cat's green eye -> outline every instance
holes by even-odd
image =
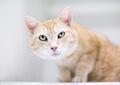
[[[58,39],[63,38],[65,34],[65,32],[63,31],[58,34]]]
[[[48,40],[46,36],[44,35],[40,35],[39,38],[39,40],[43,41],[47,41]]]

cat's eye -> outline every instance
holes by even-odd
[[[43,41],[47,41],[48,40],[46,36],[44,35],[40,35],[39,38],[39,40]]]
[[[63,38],[65,34],[65,32],[63,31],[58,34],[58,39]]]

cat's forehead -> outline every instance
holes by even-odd
[[[41,27],[44,27],[49,29],[53,29],[55,25],[59,23],[59,21],[54,19],[55,20],[50,20],[42,22],[38,25]]]
[[[52,33],[61,31],[65,31],[67,28],[67,26],[58,20],[47,20],[49,21],[41,22],[37,28],[36,32],[37,30],[37,32],[46,33]]]

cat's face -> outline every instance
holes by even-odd
[[[52,20],[48,22],[44,22],[39,25],[34,32],[32,36],[32,48],[34,53],[38,56],[44,59],[62,59],[70,55],[76,50],[77,46],[77,36],[75,31],[71,28],[63,23],[59,23],[59,22],[57,23],[53,20]]]
[[[31,26],[31,29],[28,25],[31,25],[27,22],[27,27],[28,26],[30,30],[32,35],[31,36],[31,43],[32,49],[34,53],[35,54],[39,57],[43,59],[51,59],[56,60],[63,59],[71,55],[77,48],[78,40],[77,36],[77,32],[73,29],[75,28],[71,28],[69,19],[67,22],[59,19],[51,20],[43,22],[40,22],[32,18],[31,19],[32,20],[28,20],[31,18],[29,16],[26,21],[35,22],[31,24],[36,24],[32,27],[34,27],[33,29]],[[35,23],[36,22],[38,23]],[[36,28],[35,26],[36,25]]]

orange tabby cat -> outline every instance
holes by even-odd
[[[111,81],[120,81],[120,48],[119,48],[111,43],[109,40],[104,37],[90,31],[80,26],[74,22],[73,21],[71,17],[71,13],[70,8],[65,8],[57,19],[50,20],[48,21],[40,22],[37,20],[31,17],[26,17],[25,20],[26,24],[28,28],[31,33],[31,44],[33,52],[39,57],[43,59],[48,59],[55,60],[60,70],[61,76],[59,79],[60,81],[65,82],[78,82],[97,81],[106,81],[104,82]]]

